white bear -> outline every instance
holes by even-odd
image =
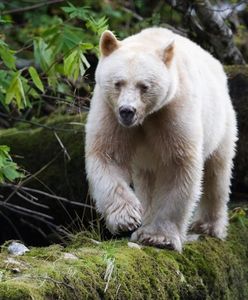
[[[101,57],[96,72],[96,83],[86,126],[86,168],[91,194],[95,201],[97,209],[105,219],[108,228],[113,234],[122,231],[134,231],[130,240],[149,245],[170,248],[181,251],[196,206],[199,202],[191,228],[199,233],[205,233],[223,239],[227,233],[228,216],[227,211],[232,164],[237,136],[236,119],[228,92],[227,79],[220,63],[210,54],[188,39],[161,28],[150,28],[119,42],[110,30],[103,33],[100,40]]]

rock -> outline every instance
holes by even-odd
[[[11,242],[11,243],[8,247],[8,251],[11,255],[18,256],[22,255],[29,251],[30,251],[26,246],[18,242]]]
[[[77,260],[78,258],[78,257],[71,253],[64,253],[63,259],[64,257],[64,259]]]
[[[188,234],[186,238],[186,241],[187,243],[190,242],[198,241],[200,237],[200,235],[198,234]]]
[[[142,246],[136,243],[132,242],[128,242],[128,247],[136,249],[142,249]]]
[[[4,261],[5,263],[9,265],[9,264],[14,265],[20,266],[22,264],[20,262],[15,259],[11,257],[7,257]]]
[[[101,242],[91,238],[89,239],[93,244],[100,245],[101,243]]]

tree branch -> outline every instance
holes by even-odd
[[[231,64],[245,64],[245,60],[239,50],[235,45],[233,41],[233,35],[232,31],[226,24],[221,16],[219,12],[213,9],[209,0],[193,0],[192,2],[197,16],[199,20],[202,27],[214,48],[216,53],[221,61]]]
[[[233,38],[233,34],[231,30],[227,25],[221,15],[222,10],[217,10],[213,8],[209,0],[166,0],[166,3],[172,6],[176,10],[184,15],[191,23],[192,27],[197,35],[197,36],[201,35],[214,49],[216,55],[223,63],[230,64],[245,64],[245,60],[239,50],[234,43]]]
[[[47,1],[40,3],[35,4],[30,6],[23,7],[10,10],[3,11],[2,14],[3,15],[9,14],[20,13],[36,9],[46,5],[49,5],[57,3],[65,2],[65,0],[50,0],[52,1]]]

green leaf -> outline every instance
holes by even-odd
[[[91,17],[87,20],[86,27],[90,29],[95,33],[98,35],[101,35],[104,31],[108,29],[108,19],[105,17],[103,17],[97,20],[92,17]]]
[[[75,65],[73,65],[77,62],[75,62],[77,54],[77,50],[75,50],[71,52],[72,53],[68,55],[64,60],[64,71],[65,75],[70,77],[71,75],[72,77],[72,72],[74,66],[75,68]]]
[[[18,83],[17,79],[19,75],[19,72],[16,72],[11,81],[8,89],[7,90],[6,95],[5,102],[7,105],[11,103],[11,102],[15,97],[16,94],[18,90]]]
[[[81,61],[83,62],[87,69],[88,68],[90,67],[90,65],[85,56],[81,53],[80,56]]]
[[[38,89],[43,93],[44,93],[44,87],[42,82],[35,68],[31,66],[28,70],[31,77],[33,81],[33,82]]]
[[[13,76],[8,88],[7,88],[5,100],[5,105],[9,105],[14,99],[17,105],[18,109],[22,109],[28,105],[28,102],[25,95],[24,88],[24,83],[28,89],[29,89],[29,87],[26,82],[26,80],[25,78],[21,76],[21,72],[20,71],[16,71],[18,72],[13,73]]]
[[[81,46],[83,45],[79,45],[76,49],[71,52],[64,60],[64,75],[65,75],[74,79],[75,80],[77,80],[80,74],[81,77],[82,76],[84,75],[86,69],[90,67],[90,65],[83,53],[82,49],[81,51]]]
[[[53,52],[51,48],[48,48],[48,44],[41,38],[38,38],[34,40],[34,54],[35,62],[39,65],[40,65],[43,71],[45,71],[49,68],[53,61],[54,57]]]
[[[9,49],[8,47],[1,45],[0,46],[0,56],[6,66],[10,69],[15,69],[15,62],[16,60],[14,56],[14,51]]]
[[[20,75],[17,80],[18,81],[19,91],[22,98],[24,102],[24,106],[26,106],[27,103],[23,87],[23,85]],[[21,99],[20,101],[20,105],[17,105],[21,107]]]
[[[4,177],[10,181],[12,181],[18,178],[19,178],[21,173],[16,170],[16,168],[15,164],[13,165],[9,165],[4,168],[3,168],[2,172]]]
[[[10,158],[9,154],[10,148],[6,145],[0,145],[0,157]]]
[[[94,48],[94,45],[90,43],[81,43],[80,42],[79,47],[81,51],[90,50]]]
[[[9,153],[10,149],[8,146],[4,145],[0,145],[0,183],[4,182],[6,180],[12,181],[18,178],[19,178],[23,177],[23,173],[18,170],[18,168],[17,164],[13,162]]]
[[[83,20],[87,20],[89,17],[89,8],[88,6],[80,7],[76,7],[72,4],[68,2],[69,6],[65,7],[62,7],[62,10],[68,14],[69,14],[70,18],[78,18]]]

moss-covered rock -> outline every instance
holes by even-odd
[[[146,299],[182,299],[186,300],[215,299],[243,300],[248,298],[248,224],[242,224],[236,222],[231,225],[228,240],[224,242],[211,238],[203,238],[199,241],[187,244],[182,254],[167,250],[148,247],[137,249],[128,247],[127,240],[116,240],[98,243],[82,234],[75,236],[68,246],[64,247],[56,245],[44,248],[33,248],[23,256],[11,257],[4,246],[0,254],[0,300],[53,299]]]

